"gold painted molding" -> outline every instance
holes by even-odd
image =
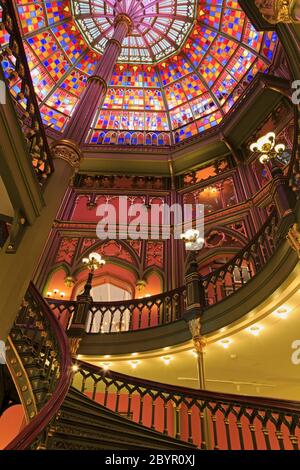
[[[207,341],[201,334],[201,322],[200,318],[196,318],[189,321],[189,327],[191,334],[193,342],[194,347],[197,353],[202,353],[204,352],[207,345]]]
[[[281,22],[286,23],[300,23],[300,0],[255,0],[256,5],[265,20],[272,24],[276,24]]]
[[[290,229],[287,236],[287,239],[291,247],[297,254],[300,261],[300,228],[298,224],[294,224]]]
[[[61,159],[65,161],[76,170],[79,170],[80,164],[82,158],[82,154],[80,149],[76,143],[70,140],[66,139],[62,139],[55,142],[51,145],[51,150],[54,158]]]
[[[37,414],[38,412],[37,406],[33,390],[32,389],[30,381],[25,369],[17,352],[11,338],[10,339],[10,335],[7,340],[6,357],[7,361],[7,365],[22,404],[24,409],[25,415],[26,423],[30,422]]]

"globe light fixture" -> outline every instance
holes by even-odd
[[[198,230],[190,229],[181,235],[181,239],[184,241],[186,250],[189,251],[198,251],[203,248],[204,242],[204,238],[200,236],[200,232]]]
[[[86,265],[89,270],[93,272],[95,271],[106,264],[106,261],[103,259],[102,258],[100,254],[96,253],[92,252],[94,253],[90,253],[88,257],[83,259],[82,261],[84,265]]]
[[[260,163],[264,165],[282,155],[286,148],[285,144],[280,143],[276,144],[276,136],[274,132],[270,132],[258,139],[258,141],[251,144],[250,147],[251,152],[259,152],[260,154],[259,159]]]
[[[86,283],[84,289],[84,291],[82,295],[84,297],[90,297],[90,293],[92,288],[92,282],[94,274],[94,272],[98,269],[103,267],[106,263],[106,261],[102,258],[100,254],[93,252],[94,253],[90,253],[88,257],[82,259],[83,264],[87,267],[90,272]]]

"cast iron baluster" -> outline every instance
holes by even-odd
[[[100,317],[99,332],[100,333],[101,333],[104,327],[104,321],[106,311],[104,314],[101,310],[102,309],[99,309]]]
[[[114,324],[114,312],[110,310],[110,318],[109,329],[109,333],[113,332],[112,331],[112,328]]]
[[[238,431],[240,447],[240,450],[245,450],[244,444],[243,431],[242,424],[238,417],[236,424]]]
[[[256,430],[255,425],[254,425],[252,421],[249,425],[249,430],[250,428],[251,435],[253,446],[253,450],[257,450],[256,432]]]
[[[207,448],[207,443],[205,439],[205,423],[204,419],[205,405],[203,410],[201,406],[200,414],[200,418],[201,436],[201,448],[202,450],[206,450]]]
[[[175,422],[175,438],[177,439],[181,439],[181,431],[180,412],[180,405],[176,405],[175,403],[175,416],[174,418]]]
[[[147,327],[150,327],[151,325],[151,309],[153,305],[154,304],[150,304],[149,306],[148,301],[145,306],[148,310],[147,317]]]
[[[104,402],[104,407],[107,407],[108,396],[108,392],[109,386],[107,383],[105,387]]]
[[[285,450],[284,441],[282,430],[282,422],[284,418],[282,415],[278,415],[278,420],[276,424],[276,430],[275,434],[279,445],[279,449],[281,450]]]
[[[92,400],[96,401],[94,400],[96,400],[97,388],[98,383],[95,379],[94,377],[93,380],[94,378],[93,389]]]
[[[120,312],[119,327],[119,332],[123,331],[122,330],[123,322],[123,312],[124,311]]]
[[[292,415],[291,420],[289,427],[289,438],[291,442],[294,451],[295,450],[299,450],[298,445],[298,439],[296,435],[295,434],[296,427],[299,426],[299,417],[295,415]]]
[[[85,391],[85,387],[86,379],[83,375],[82,377],[81,392],[84,393]]]
[[[152,397],[151,412],[151,429],[155,430],[155,420],[156,404],[156,398]]]
[[[212,417],[213,428],[214,446],[214,450],[219,450],[218,441],[217,423],[217,419],[215,414],[213,414]]]
[[[139,414],[138,423],[141,425],[143,425],[143,415],[144,399],[144,395],[140,395],[139,408]]]
[[[132,398],[132,394],[130,390],[128,397],[128,401],[127,414],[127,418],[130,419],[131,419],[131,408]]]
[[[168,403],[167,398],[164,397],[163,399],[164,401],[163,405],[164,411],[164,428],[163,433],[166,435],[168,435]]]
[[[227,411],[224,418],[224,419],[226,435],[227,447],[228,450],[232,450],[231,443],[230,431],[229,426],[229,415]]]
[[[271,448],[269,436],[269,431],[267,427],[263,427],[262,430],[262,431],[264,438],[266,446],[266,450],[272,450]]]
[[[190,407],[187,412],[188,416],[188,441],[189,443],[193,443],[192,426],[192,410]]]
[[[90,310],[89,312],[90,316],[90,320],[89,333],[92,333],[94,329],[95,313],[94,311]]]
[[[116,396],[115,411],[117,413],[118,413],[119,407],[120,395],[120,391],[118,388],[116,392],[115,391]]]
[[[141,303],[139,303],[138,308],[139,309],[138,312],[138,329],[141,329],[142,319],[143,308],[143,304]]]

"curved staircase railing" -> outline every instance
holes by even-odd
[[[51,431],[51,427],[70,387],[72,368],[72,364],[68,340],[61,326],[33,284],[31,283],[11,331],[10,338],[13,345],[22,362],[24,371],[30,382],[37,408],[37,414],[31,414],[31,420],[14,440],[7,446],[6,450],[42,449],[46,447],[47,437]],[[28,402],[28,406],[32,404]]]
[[[186,308],[186,285],[175,290],[146,298],[115,302],[92,302],[90,306],[86,326],[86,333],[115,333],[133,331],[169,324],[182,319]],[[245,285],[258,274],[271,258],[277,246],[276,236],[277,232],[277,215],[273,212],[252,240],[226,264],[215,271],[200,278],[203,291],[203,309],[207,309],[236,292]],[[77,307],[77,301],[71,301],[47,299],[50,307],[60,322],[67,330],[71,328],[73,320]]]
[[[215,392],[192,389],[169,385],[132,377],[99,368],[96,366],[77,361],[78,369],[73,378],[73,386],[97,402],[115,412],[135,422],[172,437],[191,443],[202,449],[209,448],[216,450],[298,450],[300,439],[300,402],[256,397],[225,394]],[[210,444],[205,443],[207,433],[204,428],[208,429],[210,437]]]
[[[278,243],[277,237],[278,225],[277,226],[278,218],[276,212],[273,212],[266,221],[252,240],[245,246],[228,262],[216,270],[202,278],[205,297],[205,309],[223,300],[241,288],[246,284],[260,272],[262,268],[266,265],[274,253]]]

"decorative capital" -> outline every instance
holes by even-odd
[[[207,345],[207,343],[206,339],[202,337],[197,337],[199,338],[194,338],[193,341],[194,347],[197,353],[204,353]]]
[[[300,228],[298,224],[294,224],[290,229],[287,236],[287,239],[291,247],[297,254],[300,260]]]
[[[120,23],[126,23],[126,24],[128,28],[128,34],[130,34],[133,28],[133,22],[129,16],[125,14],[119,14],[115,19],[114,25],[116,26]]]
[[[68,338],[69,342],[70,350],[72,356],[76,356],[77,352],[79,348],[80,344],[82,338],[74,337],[70,337]]]
[[[80,166],[80,162],[82,158],[82,154],[80,149],[76,143],[72,141],[66,139],[62,139],[53,143],[51,147],[52,155],[53,153],[53,158],[61,159],[65,161],[72,167],[76,170],[78,170]]]
[[[107,41],[111,44],[112,44],[116,45],[120,50],[122,47],[122,45],[120,41],[119,42],[116,38],[112,38]]]
[[[198,353],[203,353],[206,347],[207,343],[206,339],[201,335],[201,319],[198,317],[189,321],[189,327],[193,341],[195,349]]]
[[[95,82],[96,83],[104,88],[104,92],[106,95],[108,88],[108,86],[106,82],[103,78],[98,75],[92,75],[87,79],[87,83],[91,82]]]
[[[276,24],[280,22],[287,23],[300,23],[300,0],[255,0],[256,5],[265,20],[272,24]]]

